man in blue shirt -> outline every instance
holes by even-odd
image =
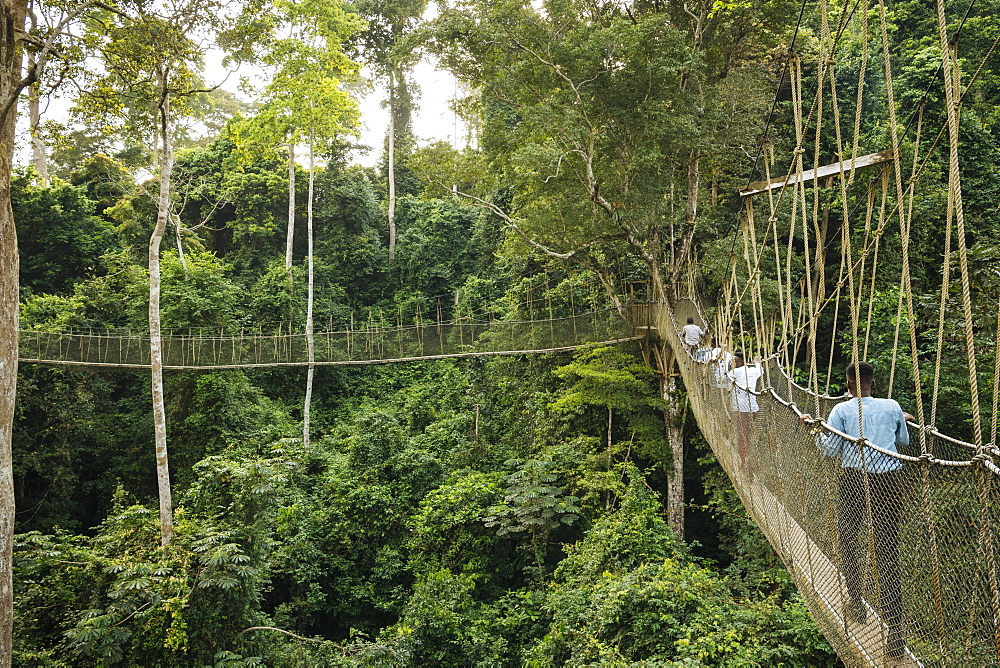
[[[839,481],[840,504],[838,522],[838,538],[844,575],[850,599],[845,608],[846,617],[857,623],[865,622],[867,609],[862,599],[863,583],[861,564],[867,545],[870,526],[873,548],[872,573],[881,601],[881,613],[888,629],[887,652],[891,659],[901,659],[905,648],[902,630],[902,598],[900,582],[898,537],[902,514],[903,482],[902,461],[860,442],[849,441],[834,434],[827,434],[817,439],[817,444],[827,457],[840,457],[843,473]],[[861,362],[846,369],[848,392],[852,398],[835,405],[825,423],[845,435],[863,439],[888,452],[898,453],[897,447],[907,445],[909,441],[906,419],[913,419],[894,400],[871,397],[875,371],[869,363]],[[814,421],[809,414],[800,417],[804,423]]]

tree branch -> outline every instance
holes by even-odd
[[[605,236],[597,237],[575,248],[563,253],[550,248],[532,238],[517,224],[515,220],[499,207],[492,203],[470,194],[460,191],[453,191],[454,193],[473,201],[479,206],[488,209],[501,218],[514,229],[517,234],[527,243],[548,256],[563,260],[569,260],[575,255],[595,246],[609,241],[618,240],[613,236]]]
[[[52,29],[46,39],[42,40],[26,32],[19,31],[18,41],[27,42],[40,47],[35,57],[35,64],[19,82],[13,86],[7,99],[3,101],[3,105],[0,111],[0,119],[6,118],[16,103],[22,91],[39,80],[41,72],[51,56],[59,54],[55,43],[58,36],[62,35],[65,27],[82,14],[94,8],[99,8],[121,14],[119,12],[101,2],[91,0],[83,3],[73,10],[66,13],[56,24]]]
[[[308,642],[321,643],[328,643],[335,646],[339,649],[343,649],[339,645],[328,640],[304,637],[289,631],[275,627],[267,626],[255,626],[253,627],[249,627],[240,632],[236,637],[239,638],[249,631],[263,630],[279,632],[295,639]]]

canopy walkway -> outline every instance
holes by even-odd
[[[748,466],[740,463],[737,432],[730,409],[730,388],[719,388],[714,363],[703,363],[682,352],[677,359],[695,418],[746,507],[785,564],[817,623],[847,665],[996,665],[1000,659],[1000,593],[995,555],[1000,506],[998,470],[990,454],[977,456],[975,446],[926,429],[933,455],[899,456],[903,461],[903,497],[893,500],[902,518],[898,539],[904,651],[896,660],[887,659],[888,626],[883,619],[883,595],[891,574],[880,573],[873,556],[887,538],[874,531],[870,515],[879,507],[868,490],[867,517],[857,518],[862,525],[865,621],[858,621],[845,612],[850,598],[841,566],[843,557],[838,536],[838,519],[842,503],[837,482],[844,475],[839,460],[825,457],[817,446],[814,430],[799,423],[799,406],[812,406],[818,399],[826,410],[841,399],[817,396],[791,382],[774,358],[764,364],[764,387],[758,398],[760,410],[753,424]],[[702,319],[693,301],[680,300],[674,313],[667,305],[656,308],[656,329],[675,350],[683,350],[677,325],[689,315]],[[912,442],[918,441],[919,426],[911,423]]]
[[[800,424],[798,406],[823,405],[818,413],[825,415],[838,399],[814,394],[792,382],[774,357],[765,364],[764,389],[759,396],[760,410],[753,425],[749,468],[740,464],[737,432],[730,410],[730,388],[719,387],[714,366],[683,352],[676,357],[695,419],[752,517],[782,559],[821,629],[848,665],[886,665],[888,628],[882,619],[879,590],[883,583],[871,557],[881,537],[868,530],[864,548],[866,619],[859,622],[844,614],[849,598],[840,565],[837,518],[841,502],[836,479],[842,474],[839,462],[824,457],[816,445],[814,431]],[[905,496],[898,500],[903,518],[899,536],[905,654],[895,665],[991,665],[1000,659],[1000,590],[994,554],[999,504],[997,469],[990,456],[977,456],[975,445],[911,425],[931,439],[934,456],[899,456],[905,460]],[[678,328],[690,315],[703,324],[706,320],[693,300],[680,299],[674,304],[628,304],[628,323],[613,309],[564,318],[524,321],[434,323],[420,326],[317,333],[317,364],[349,364],[565,350],[595,342],[609,344],[657,335],[677,351],[684,351]],[[163,338],[168,369],[220,369],[251,366],[305,366],[305,334],[188,334]],[[148,337],[136,333],[59,333],[23,331],[20,354],[24,361],[111,367],[148,367]]]
[[[964,165],[959,151],[962,105],[1000,44],[1000,36],[987,48],[959,42],[963,26],[937,2],[940,68],[926,80],[927,93],[907,109],[896,103],[894,47],[889,38],[886,0],[820,4],[814,61],[790,48],[772,109],[789,93],[790,136],[768,137],[768,119],[750,177],[764,177],[741,188],[742,205],[727,264],[717,256],[705,271],[692,255],[685,297],[654,308],[654,330],[674,349],[693,415],[749,512],[783,560],[817,623],[842,659],[849,665],[940,665],[983,666],[1000,664],[1000,577],[996,561],[1000,508],[1000,449],[1000,299],[995,286],[976,279],[984,264],[970,248],[972,242],[997,243],[984,230],[966,226],[962,180],[977,167]],[[876,396],[893,398],[917,418],[909,424],[910,450],[882,454],[899,473],[870,472],[864,458],[879,451],[870,441],[833,431],[827,423],[801,423],[802,412],[825,419],[839,399],[829,396],[833,382],[842,388],[844,362],[867,361],[876,364]],[[741,462],[740,432],[731,409],[731,390],[717,378],[715,366],[684,353],[677,327],[689,317],[711,326],[722,348],[763,358],[759,405]],[[861,462],[850,469],[818,448],[833,436]],[[703,275],[724,283],[709,308],[702,309]],[[926,104],[935,95],[941,109]]]
[[[552,352],[568,350],[591,344],[614,344],[637,338],[636,333],[613,308],[562,317],[532,320],[481,320],[462,318],[440,322],[422,322],[415,324],[333,329],[314,333],[314,365],[348,365],[462,357]],[[305,332],[288,330],[266,333],[260,331],[204,328],[165,331],[162,342],[164,369],[220,369],[252,367],[306,366],[310,364]],[[150,368],[149,332],[110,331],[90,332],[21,330],[19,344],[19,361],[27,362],[118,368]]]

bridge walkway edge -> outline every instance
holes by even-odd
[[[826,626],[831,623],[841,629],[834,646],[845,647],[845,638],[853,656],[840,656],[845,663],[866,666],[923,666],[907,646],[903,658],[890,661],[886,659],[888,628],[874,609],[867,605],[866,622],[859,623],[847,618],[842,612],[847,600],[845,578],[837,567],[787,510],[779,498],[751,472],[740,467],[732,454],[738,452],[734,442],[735,430],[731,425],[725,426],[734,434],[709,438],[708,434],[716,430],[702,429],[699,417],[713,414],[704,405],[711,400],[707,395],[705,377],[696,372],[705,365],[693,359],[682,344],[673,311],[663,304],[656,317],[656,330],[660,337],[676,351],[681,351],[676,357],[696,421],[751,517],[769,541],[795,582],[820,629],[828,636]]]

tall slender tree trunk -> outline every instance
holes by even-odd
[[[665,424],[667,439],[671,452],[671,470],[667,478],[667,521],[681,539],[684,539],[685,527],[684,517],[685,503],[684,480],[684,449],[683,432],[680,419],[683,408],[676,381],[674,353],[666,346],[660,356],[662,364],[661,385],[662,398],[668,403],[665,413]]]
[[[36,181],[39,186],[46,188],[49,184],[46,149],[41,132],[40,83],[36,81],[29,85],[28,90],[29,120],[29,132],[32,150],[32,165],[36,172]],[[29,24],[29,29],[36,29],[36,16],[34,10],[34,2],[31,1],[27,10],[26,20]],[[37,65],[35,51],[28,51],[27,57],[28,72],[34,72]]]
[[[14,214],[10,205],[10,176],[14,153],[14,121],[17,115],[18,83],[21,79],[21,55],[17,43],[17,31],[23,29],[26,6],[24,0],[3,0],[3,13],[0,17],[0,666],[6,668],[10,665],[13,648],[14,607],[13,553],[14,533],[14,472],[11,448],[11,434],[14,424],[14,399],[17,383],[18,260],[17,251],[17,232],[14,226]]]
[[[685,265],[687,256],[690,250],[697,222],[698,208],[698,199],[700,192],[700,150],[695,146],[690,152],[688,165],[687,196],[685,210],[685,221],[674,259],[674,265],[671,269],[671,283],[676,283]]]
[[[389,78],[389,117],[387,154],[388,204],[389,253],[389,264],[393,262],[395,253],[396,237],[396,229],[394,217],[396,200],[395,187],[395,126],[396,104],[395,80],[393,71],[390,67]]]
[[[49,177],[47,169],[47,157],[45,144],[42,138],[41,127],[40,92],[40,86],[37,82],[28,86],[29,120],[29,131],[32,149],[32,164],[37,174],[37,181],[40,186],[45,187],[49,186]],[[35,68],[34,54],[28,53],[29,69]]]
[[[185,277],[188,277],[188,268],[183,246],[182,231],[182,223],[179,216],[172,216],[174,221],[175,237],[175,244]]]
[[[21,57],[16,40],[16,31],[23,29],[26,6],[24,0],[3,0],[3,11],[0,17],[0,667],[6,668],[11,666],[13,613],[12,552],[15,510],[12,464],[12,431],[18,364],[19,271],[17,239],[10,199],[10,182],[15,136],[16,103],[21,75]]]
[[[296,193],[295,188],[295,142],[290,139],[288,151],[289,158],[288,169],[289,196],[286,239],[285,264],[286,272],[291,282],[291,271],[293,259],[293,249]]]
[[[314,161],[314,135],[311,129],[309,140],[309,174],[307,216],[307,272],[308,276],[306,324],[305,328],[308,359],[307,377],[303,410],[303,445],[308,448],[310,441],[310,416],[315,366],[315,354],[313,324],[314,290],[314,247],[313,225],[314,181],[315,168]]]
[[[173,533],[172,502],[168,458],[166,424],[163,384],[161,324],[160,313],[160,246],[170,216],[170,181],[173,163],[173,156],[169,133],[169,94],[166,89],[166,75],[162,74],[160,83],[161,97],[159,115],[162,146],[160,157],[159,191],[156,223],[150,238],[148,254],[149,282],[149,320],[152,402],[154,423],[155,449],[162,545],[170,544]]]
[[[683,408],[674,371],[676,361],[672,350],[666,347],[660,357],[662,369],[662,395],[667,404],[665,415],[667,440],[671,451],[672,468],[668,480],[667,507],[668,523],[682,539],[684,535],[684,442],[680,419]],[[673,255],[673,265],[670,269],[670,284],[665,298],[673,304],[675,287],[689,255],[697,222],[700,181],[700,153],[698,147],[693,147],[689,155],[685,220],[677,250]]]

